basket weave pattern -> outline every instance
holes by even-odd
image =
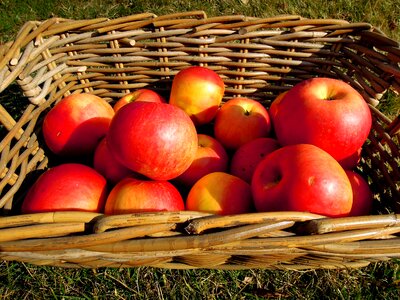
[[[400,45],[369,24],[332,19],[306,19],[293,14],[262,19],[243,16],[207,17],[204,12],[194,11],[161,16],[145,13],[114,19],[70,20],[54,18],[42,22],[32,21],[22,27],[15,40],[0,47],[0,92],[4,95],[16,85],[24,97],[23,111],[17,118],[0,103],[1,138],[0,179],[0,259],[22,261],[40,265],[93,268],[106,266],[119,267],[149,266],[173,268],[216,268],[220,269],[275,268],[294,269],[360,267],[372,262],[400,257],[400,218],[395,212],[400,212],[400,145],[399,140],[400,116],[389,118],[377,109],[383,94],[400,92]],[[374,215],[359,217],[332,219],[304,212],[278,212],[254,213],[224,217],[195,212],[147,213],[116,216],[78,212],[60,212],[10,216],[27,190],[30,175],[53,164],[53,158],[43,143],[40,129],[43,116],[60,99],[72,93],[90,92],[112,102],[129,92],[142,87],[152,87],[167,97],[173,75],[191,65],[203,65],[215,70],[224,80],[226,87],[225,100],[237,96],[248,96],[268,106],[275,97],[295,84],[310,77],[324,76],[342,79],[358,90],[370,106],[373,116],[373,128],[363,151],[359,170],[369,181],[376,197]]]

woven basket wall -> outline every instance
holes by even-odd
[[[201,11],[158,16],[146,13],[115,19],[70,20],[54,18],[41,22],[28,22],[22,27],[15,40],[0,47],[0,119],[1,123],[0,146],[0,259],[52,266],[96,268],[105,266],[118,267],[150,266],[172,268],[199,268],[242,269],[247,268],[292,269],[360,267],[371,263],[400,257],[400,210],[400,147],[399,140],[400,116],[386,116],[379,110],[381,98],[396,97],[400,89],[400,43],[390,39],[370,24],[328,19],[306,19],[294,14],[263,19],[241,16],[208,17]],[[65,212],[20,215],[14,214],[35,173],[57,163],[43,143],[41,132],[41,122],[45,114],[58,100],[72,93],[90,92],[112,103],[125,94],[138,88],[151,87],[168,97],[168,90],[175,73],[191,65],[203,65],[215,70],[224,80],[226,87],[226,99],[237,96],[247,96],[258,100],[268,107],[272,99],[298,82],[310,77],[325,76],[345,80],[360,92],[369,104],[373,115],[373,129],[363,148],[359,171],[368,179],[375,194],[374,213],[368,216],[334,219],[302,212],[253,213],[234,216],[215,216],[197,212],[149,213],[113,216],[91,213]]]

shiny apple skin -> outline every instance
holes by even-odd
[[[349,215],[353,201],[352,190],[350,182],[344,170],[336,160],[326,152],[316,146],[309,144],[295,144],[297,145],[284,146],[268,155],[258,165],[253,175],[251,185],[255,206],[258,211],[293,211],[308,212],[333,217],[341,217]]]
[[[214,172],[206,175],[195,183],[189,192],[186,202],[186,209],[188,210],[206,212],[221,215],[227,215],[254,212],[250,185],[246,182],[239,178],[230,174],[223,172]]]
[[[114,115],[114,111],[111,105],[103,99],[95,95],[85,93],[80,94],[73,94],[62,99],[47,113],[43,121],[43,125],[42,129],[44,138],[46,144],[52,152],[60,156],[76,157],[79,156],[92,155],[99,142],[107,133],[111,120]]]
[[[190,165],[193,161],[196,155],[198,145],[198,141],[196,127],[186,113],[179,108],[166,103],[142,102],[133,102],[122,107],[116,114],[112,121],[106,137],[109,148],[111,152],[120,163],[133,171],[155,180],[171,180],[182,174]]]
[[[277,96],[276,97],[272,102],[269,108],[269,113],[271,120],[272,124],[274,123],[274,119],[279,109],[280,104],[282,100],[287,93],[287,91],[283,91],[285,92],[282,92]]]
[[[267,155],[280,148],[280,146],[277,140],[272,138],[258,138],[251,141],[243,145],[236,150],[233,155],[230,164],[230,173],[244,180],[249,183],[251,183],[251,179],[255,170],[257,166]]]
[[[342,159],[338,160],[339,164],[346,170],[354,170],[357,166],[361,160],[362,151],[362,147],[361,147],[358,149],[352,154]]]
[[[76,163],[68,163],[58,165],[47,170],[36,180],[29,190],[22,204],[21,212],[25,214],[30,213],[61,211],[76,211],[99,212],[103,211],[108,192],[106,179],[91,167]]]
[[[114,156],[109,149],[105,136],[100,142],[97,147],[94,154],[93,159],[93,165],[94,169],[104,176],[111,184],[115,184],[124,178],[130,176],[134,176],[134,172],[129,169],[119,162]]]
[[[192,186],[192,185],[202,177],[210,173],[215,172],[223,172],[227,171],[228,167],[229,157],[226,151],[222,145],[214,138],[209,135],[203,134],[198,134],[198,147],[196,156],[189,168],[182,174],[176,178],[178,182],[188,187]]]
[[[110,215],[143,212],[172,211],[181,211],[185,209],[183,198],[177,189],[170,182],[166,181],[141,180],[129,177],[120,181],[111,191],[107,199],[105,207],[105,214]]]
[[[215,118],[214,129],[214,136],[226,149],[235,150],[244,144],[254,139],[262,137],[268,137],[271,132],[271,121],[267,109],[260,103],[256,100],[244,97],[239,97],[230,99],[222,105]]]
[[[350,181],[352,187],[353,195],[353,203],[352,208],[350,212],[350,216],[357,216],[368,215],[372,212],[373,202],[373,194],[366,180],[358,173],[354,171],[350,170],[346,170],[346,173]]]
[[[149,89],[143,88],[144,89],[139,89],[127,94],[122,97],[114,104],[113,108],[116,113],[122,106],[123,106],[129,103],[137,101],[154,102],[161,103],[165,103],[166,101],[164,97],[163,97],[155,91]]]
[[[372,119],[370,110],[366,102],[360,94],[355,89],[345,82],[337,79],[320,77],[305,80],[291,88],[283,98],[279,104],[279,108],[274,118],[274,127],[277,138],[282,146],[305,143],[316,145],[330,154],[338,161],[346,158],[358,150],[365,142],[369,134],[372,123]]]
[[[214,71],[206,67],[200,66],[191,66],[179,71],[174,78],[172,84],[170,94],[169,103],[183,109],[192,119],[196,126],[207,124],[213,120],[216,114],[224,96],[225,88],[222,78]]]

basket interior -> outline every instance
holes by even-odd
[[[384,214],[398,210],[400,198],[400,166],[398,117],[388,116],[380,111],[380,102],[390,97],[395,97],[400,90],[400,52],[398,43],[388,38],[368,23],[352,23],[342,20],[315,20],[293,15],[278,16],[264,19],[241,16],[225,16],[208,18],[203,12],[189,12],[162,16],[146,13],[116,19],[68,20],[54,18],[41,22],[27,22],[14,41],[0,48],[1,140],[0,208],[5,215],[13,212],[33,178],[43,169],[58,162],[43,143],[41,132],[41,121],[47,110],[63,97],[73,93],[90,92],[111,102],[136,89],[145,87],[155,89],[168,99],[168,92],[174,75],[182,69],[192,65],[206,66],[216,71],[224,80],[226,87],[225,100],[233,97],[244,96],[258,100],[267,107],[276,96],[302,80],[313,77],[329,77],[342,79],[358,90],[370,106],[374,118],[371,134],[363,149],[359,171],[368,179],[376,198],[374,212]]]

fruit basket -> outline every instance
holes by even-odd
[[[201,10],[160,16],[146,13],[111,19],[72,20],[57,18],[26,23],[13,41],[0,46],[1,138],[0,215],[0,259],[26,262],[38,265],[91,268],[148,266],[177,269],[191,268],[230,269],[264,268],[271,269],[319,269],[361,267],[373,262],[398,258],[400,254],[400,184],[400,116],[388,116],[381,112],[380,105],[388,96],[397,98],[400,91],[400,45],[370,24],[333,19],[309,19],[294,15],[259,18],[238,15],[209,17]],[[267,108],[276,96],[303,79],[322,76],[342,79],[359,91],[369,105],[373,118],[372,130],[363,148],[359,171],[369,182],[374,194],[374,210],[370,216],[330,218],[305,212],[270,212],[220,216],[191,211],[146,213],[107,216],[99,213],[77,212],[52,212],[22,215],[17,213],[20,202],[36,174],[57,163],[42,141],[41,126],[45,113],[62,98],[71,94],[85,92],[97,95],[112,103],[127,93],[139,88],[150,87],[167,96],[173,78],[179,70],[192,65],[208,66],[222,77],[226,86],[225,99],[240,96],[246,96],[258,100]]]

